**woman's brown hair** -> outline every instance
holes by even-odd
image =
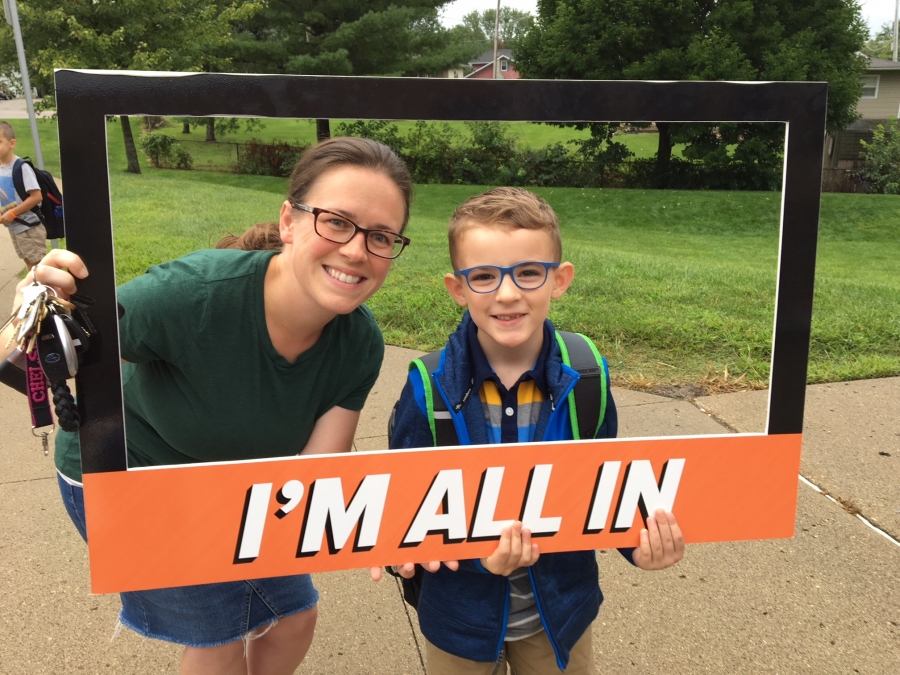
[[[215,248],[220,249],[236,249],[248,251],[253,250],[281,250],[284,245],[280,237],[278,223],[264,222],[256,224],[240,235],[227,234],[216,243]]]
[[[412,195],[412,182],[408,169],[403,161],[386,145],[369,139],[353,137],[338,137],[321,142],[304,151],[291,176],[287,199],[293,203],[302,203],[306,195],[316,180],[328,170],[342,166],[351,166],[371,169],[381,173],[391,179],[400,191],[404,201],[404,218],[401,230],[405,228],[409,218],[409,212]]]

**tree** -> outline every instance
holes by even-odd
[[[588,79],[739,80],[829,81],[828,130],[840,130],[856,118],[855,105],[861,93],[860,77],[866,64],[858,54],[867,33],[856,0],[599,0],[538,0],[538,21],[518,44],[517,67],[524,77]],[[781,125],[658,125],[657,172],[664,187],[673,142],[687,142],[686,156],[712,164],[737,161],[770,173],[779,162],[784,139]]]
[[[534,18],[530,13],[506,6],[502,6],[500,10],[499,33],[500,42],[506,47],[512,47],[533,25]],[[473,11],[464,16],[461,25],[467,28],[487,47],[493,44],[497,9],[488,9],[481,12]]]
[[[866,42],[862,50],[869,58],[878,58],[890,60],[893,58],[893,28],[892,23],[884,23],[876,34]]]
[[[439,23],[437,10],[449,0],[269,0],[264,10],[250,18],[236,23],[234,39],[220,50],[239,72],[254,72],[333,75],[388,75],[415,76],[432,75],[470,59],[482,49],[467,28],[446,29]],[[319,138],[330,135],[326,120],[318,120]]]
[[[232,24],[246,20],[262,7],[259,2],[226,3],[215,0],[119,0],[113,2],[90,0],[19,0],[19,15],[32,81],[52,92],[54,68],[72,68],[192,71],[209,70],[227,65],[227,56],[217,55],[217,51],[231,40]],[[128,162],[128,172],[141,173],[128,116],[122,116],[121,120]],[[6,26],[0,32],[0,61],[15,56],[12,33]]]

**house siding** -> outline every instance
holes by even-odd
[[[877,98],[860,98],[857,105],[857,110],[863,118],[872,119],[886,119],[890,117],[897,117],[900,112],[900,71],[891,71],[875,72],[869,71],[867,75],[879,75]]]

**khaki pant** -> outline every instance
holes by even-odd
[[[596,675],[597,671],[594,665],[590,626],[571,650],[569,664],[564,672],[559,669],[553,648],[544,630],[526,639],[505,643],[504,654],[511,675],[546,675],[562,673],[566,675]],[[502,656],[500,664],[474,661],[458,657],[441,650],[426,640],[426,675],[507,675]]]
[[[28,264],[35,264],[41,260],[47,252],[46,245],[46,230],[43,224],[39,224],[17,234],[10,233],[17,256]]]

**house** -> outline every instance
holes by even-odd
[[[465,77],[465,73],[467,69],[465,65],[458,65],[447,69],[441,72],[437,77],[444,78],[456,79],[460,79]]]
[[[828,170],[858,169],[863,164],[860,140],[872,141],[872,132],[879,124],[883,124],[890,118],[900,117],[900,63],[884,59],[870,58],[865,74],[861,77],[862,85],[862,93],[856,108],[861,117],[839,133],[826,135],[824,154],[824,167],[826,171],[826,183]]]
[[[478,79],[493,79],[493,68],[494,50],[490,49],[468,63],[472,70],[465,78]],[[514,80],[520,77],[519,73],[515,68],[511,50],[509,49],[499,49],[497,53],[498,68],[497,79]]]

